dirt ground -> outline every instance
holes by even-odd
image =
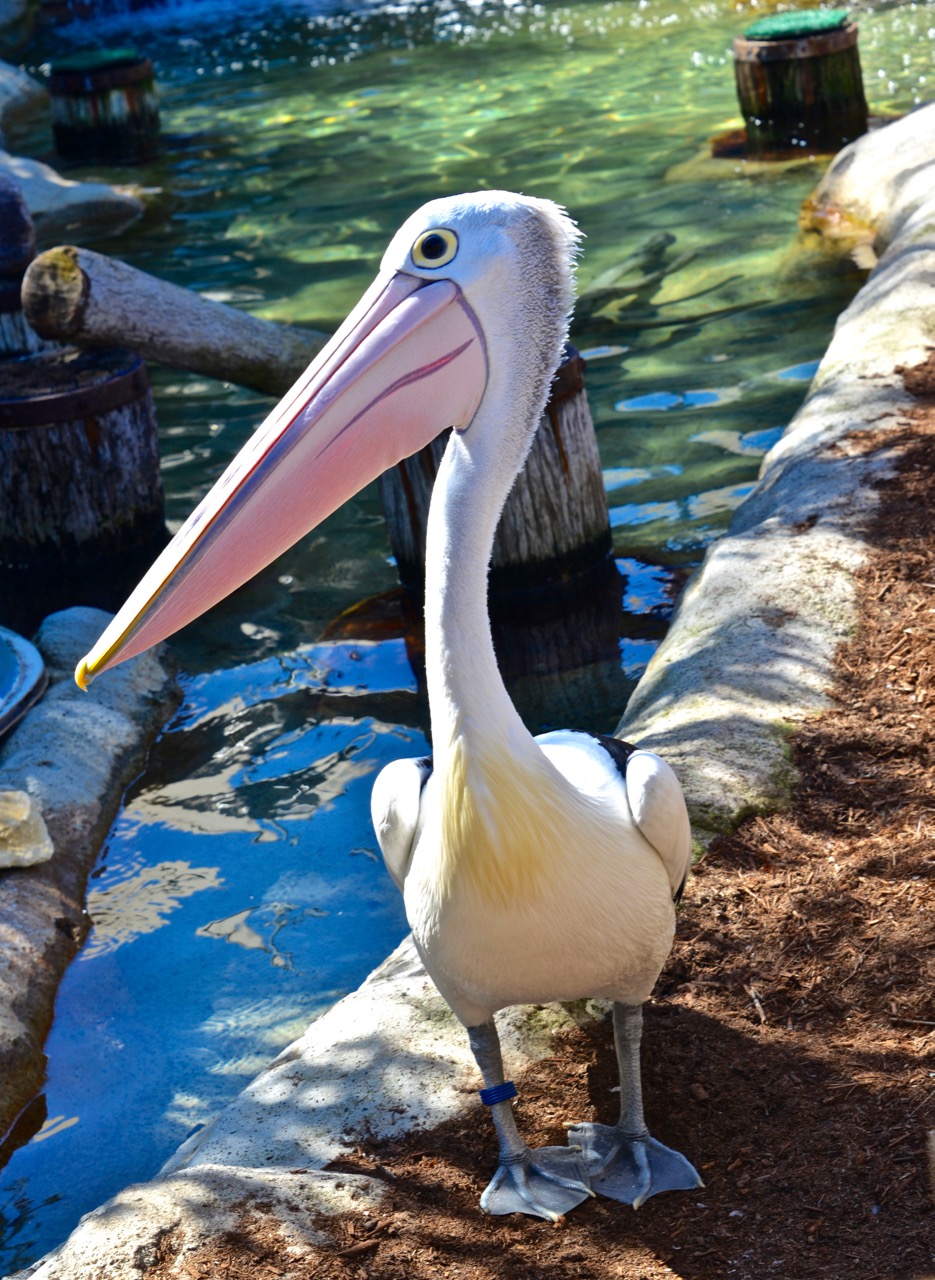
[[[339,1239],[298,1264],[282,1255],[275,1225],[248,1211],[241,1232],[185,1260],[166,1258],[147,1275],[263,1280],[287,1275],[335,1280],[516,1280],[626,1277],[630,1280],[769,1280],[916,1280],[935,1275],[932,1185],[935,1118],[935,1008],[933,1001],[935,830],[935,522],[935,352],[925,366],[904,375],[919,404],[900,436],[901,474],[884,485],[883,502],[871,533],[873,552],[860,577],[860,632],[839,654],[832,709],[800,727],[792,747],[803,780],[794,811],[746,822],[733,836],[716,841],[697,867],[681,910],[676,945],[645,1014],[644,1073],[647,1119],[654,1134],[694,1160],[707,1184],[701,1192],[660,1195],[638,1211],[602,1199],[580,1206],[558,1227],[525,1217],[484,1218],[476,1202],[496,1162],[493,1131],[480,1106],[461,1123],[411,1137],[401,1146],[362,1150],[345,1167],[389,1180],[391,1207],[378,1222],[364,1216],[320,1223]],[[609,1024],[572,1032],[519,1080],[518,1124],[533,1144],[564,1143],[563,1120],[616,1119],[616,1072]]]

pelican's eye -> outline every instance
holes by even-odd
[[[422,233],[414,243],[411,253],[414,264],[421,268],[436,268],[448,264],[456,255],[458,248],[458,238],[451,229],[434,229]]]

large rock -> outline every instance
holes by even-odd
[[[0,150],[0,172],[6,172],[18,185],[22,191],[39,237],[47,244],[64,239],[81,241],[99,236],[116,234],[140,217],[144,209],[143,201],[133,190],[96,182],[78,182],[64,178],[49,165]]]
[[[866,555],[862,534],[878,500],[874,484],[892,465],[888,449],[864,445],[863,434],[897,427],[910,400],[896,367],[921,363],[935,338],[931,283],[935,275],[935,103],[846,147],[806,207],[836,208],[838,219],[873,220],[875,249],[882,255],[862,290],[840,318],[804,405],[763,463],[757,487],[735,513],[727,535],[710,548],[700,570],[681,599],[667,637],[651,661],[617,730],[620,735],[664,754],[683,780],[696,836],[704,842],[751,813],[773,810],[789,802],[796,779],[786,743],[794,723],[825,708],[836,646],[852,634],[855,619],[854,572]]]
[[[157,654],[148,654],[125,664],[87,695],[74,684],[73,668],[110,620],[108,613],[80,607],[47,617],[35,640],[50,676],[49,690],[0,745],[0,791],[25,796],[36,840],[44,829],[55,853],[39,865],[0,870],[0,1135],[4,1132],[41,1085],[44,1072],[43,1044],[51,1023],[53,1003],[60,977],[86,935],[88,922],[84,907],[87,878],[119,806],[123,790],[139,769],[149,742],[179,700],[175,682]]]

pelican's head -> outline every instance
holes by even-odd
[[[499,395],[514,375],[516,359],[523,359],[531,406],[537,418],[560,354],[571,299],[576,230],[568,217],[553,203],[503,192],[481,192],[430,201],[409,218],[389,245],[376,280],[328,344],[254,434],[160,556],[75,673],[81,687],[103,671],[165,639],[249,579],[382,472],[423,447],[447,427],[469,433],[485,396]]]

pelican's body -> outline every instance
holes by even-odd
[[[640,1004],[647,998],[670,949],[674,928],[673,896],[688,870],[681,847],[667,864],[635,823],[627,783],[642,797],[647,779],[661,788],[675,781],[656,756],[636,752],[626,778],[602,743],[591,735],[561,732],[534,739],[524,731],[505,743],[476,744],[462,736],[448,762],[438,761],[425,784],[415,824],[407,832],[410,856],[404,867],[395,865],[416,945],[437,987],[465,1026],[480,1024],[508,1005],[594,997]],[[388,788],[402,782],[398,764],[374,787],[374,822],[382,846],[387,840]],[[419,763],[411,762],[415,776],[408,785],[419,785]],[[679,794],[659,797],[660,811]],[[388,844],[403,844],[398,829]]]
[[[332,340],[245,448],[170,545],[77,672],[79,683],[168,635],[250,576],[381,471],[454,426],[436,481],[427,529],[425,629],[433,761],[397,761],[382,772],[373,790],[373,817],[388,869],[403,890],[408,918],[425,967],[468,1032],[500,1143],[500,1166],[480,1202],[490,1213],[527,1212],[554,1219],[597,1189],[637,1205],[659,1189],[700,1185],[692,1165],[650,1138],[643,1122],[639,1078],[640,1005],[647,997],[672,944],[675,898],[689,870],[689,827],[679,783],[659,757],[572,731],[531,737],[506,693],[497,667],[486,606],[487,571],[497,520],[532,440],[566,336],[577,231],[558,206],[501,191],[430,201],[393,237],[376,282]],[[611,997],[621,1078],[621,1119],[617,1126],[576,1125],[571,1146],[530,1151],[515,1129],[493,1015],[508,1004]]]

